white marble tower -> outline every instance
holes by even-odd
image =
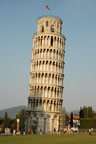
[[[33,37],[33,39],[32,58],[31,63],[30,82],[29,87],[28,108],[26,122],[26,130],[31,130],[32,132],[37,134],[41,132],[44,133],[52,133],[55,131],[62,131],[63,126],[62,123],[62,104],[63,100],[62,96],[63,90],[64,68],[64,58],[65,38],[61,33],[61,29],[62,23],[61,19],[54,17],[42,17],[38,19],[37,24],[37,32]]]

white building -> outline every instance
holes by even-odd
[[[30,82],[29,87],[28,107],[26,123],[26,131],[30,129],[32,132],[37,134],[41,132],[46,133],[52,133],[55,131],[63,131],[62,106],[63,100],[62,96],[63,90],[64,69],[64,58],[65,38],[61,33],[61,29],[62,23],[61,19],[54,17],[42,17],[38,19],[37,24],[37,32],[33,37],[32,59],[31,62]]]

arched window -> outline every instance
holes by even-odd
[[[46,27],[48,27],[48,21],[46,21]]]
[[[41,27],[41,32],[44,32],[44,26]]]
[[[51,46],[53,46],[53,36],[51,36]]]
[[[54,32],[54,26],[52,24],[51,29],[51,30],[49,31]]]

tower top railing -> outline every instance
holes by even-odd
[[[51,18],[55,18],[60,20],[61,22],[62,23],[63,23],[61,18],[57,16],[49,15],[44,15],[39,17],[38,17],[37,21],[42,18],[48,18],[46,17]]]
[[[66,39],[66,38],[64,34],[63,33],[59,34],[64,37],[65,41]],[[36,32],[35,32],[32,37],[32,38],[39,33]],[[40,34],[44,35],[44,33],[40,33]],[[53,33],[52,32],[52,34],[53,34]]]

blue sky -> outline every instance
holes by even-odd
[[[93,106],[94,110],[96,110],[96,0],[0,0],[0,109],[20,105],[27,105],[28,89],[29,82],[30,62],[32,55],[32,38],[33,34],[37,31],[37,26],[36,24],[37,20],[40,16],[44,16],[49,15],[56,16],[61,18],[63,22],[62,28],[62,32],[66,38],[66,44],[65,48],[66,52],[65,57],[65,66],[64,71],[65,75],[64,82],[64,91],[63,95],[64,103],[64,107],[69,111],[81,108],[79,107],[84,105],[89,106]],[[49,11],[44,7],[48,4],[51,10]]]

